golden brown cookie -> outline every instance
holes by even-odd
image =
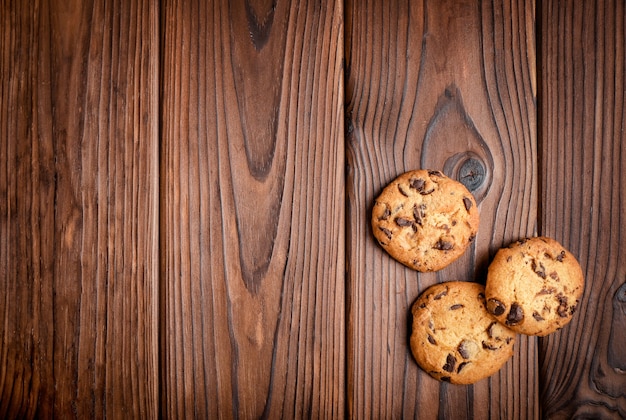
[[[584,286],[584,279],[582,269],[574,256],[555,240],[545,237],[534,237],[520,240],[498,251],[488,269],[486,288],[487,308],[498,320],[516,332],[531,335],[544,336],[561,328],[570,322],[581,298]]]
[[[423,272],[440,270],[461,256],[475,237],[479,223],[479,215],[474,197],[461,183],[449,178],[439,171],[415,170],[403,174],[386,186],[374,204],[371,221],[374,235],[380,244],[393,258],[411,268]]]
[[[490,376],[499,370],[512,355],[515,338],[515,333],[495,320],[486,310],[485,302],[484,287],[478,283],[453,281],[434,285],[425,290],[412,306],[413,319],[410,346],[413,354],[419,366],[436,379],[458,384],[470,384]]]

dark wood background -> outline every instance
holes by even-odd
[[[0,418],[455,418],[626,418],[626,134],[626,14],[623,1],[490,0],[355,1],[130,1],[2,1],[0,13]],[[568,327],[543,339],[519,337],[513,358],[495,376],[468,387],[436,382],[417,367],[408,346],[410,304],[430,284],[450,280],[483,281],[489,261],[498,248],[520,237],[538,234],[554,237],[579,257],[587,282],[580,310]],[[418,274],[388,258],[368,230],[372,199],[398,174],[417,167],[439,169],[469,186],[480,205],[481,227],[474,245],[462,258],[438,273]]]

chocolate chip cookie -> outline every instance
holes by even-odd
[[[436,379],[458,384],[470,384],[490,376],[498,371],[512,355],[515,338],[515,333],[495,320],[486,310],[484,287],[478,283],[453,281],[434,285],[425,290],[412,306],[413,319],[410,346],[413,354],[419,366]]]
[[[488,269],[485,295],[486,295],[488,311],[502,323],[517,332],[529,335],[544,336],[561,328],[570,322],[581,298],[584,286],[583,272],[576,258],[557,241],[546,237],[534,237],[520,240],[498,251]]]
[[[426,272],[440,270],[462,255],[475,237],[479,223],[479,215],[475,199],[463,184],[447,177],[441,171],[415,170],[403,174],[386,186],[374,204],[371,221],[374,235],[380,244],[393,258],[411,268],[421,272]]]

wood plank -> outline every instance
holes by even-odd
[[[579,259],[586,277],[586,287],[578,312],[568,327],[540,341],[541,398],[544,416],[548,418],[626,418],[626,342],[623,337],[626,326],[626,263],[623,252],[626,247],[626,187],[624,175],[626,168],[625,45],[626,41],[625,22],[626,14],[623,1],[577,2],[562,2],[547,0],[542,2],[541,17],[541,133],[542,194],[541,232],[558,240]]]
[[[80,2],[66,1],[3,2],[0,11],[0,231],[0,418],[51,418],[156,417],[158,408],[158,314],[157,310],[158,240],[158,77],[158,12],[151,1]]]
[[[341,1],[304,2],[230,1],[165,2],[162,11],[162,209],[162,318],[163,416],[177,418],[217,416],[224,417],[336,417],[344,412],[345,339],[344,232],[343,67],[343,24]]]
[[[495,376],[471,386],[454,386],[436,381],[420,370],[412,357],[408,343],[410,328],[410,306],[422,290],[434,283],[453,279],[484,282],[488,261],[500,246],[535,232],[538,188],[536,138],[534,1],[512,2],[445,1],[393,2],[371,0],[366,2],[348,1],[346,7],[347,194],[348,322],[347,375],[349,416],[356,418],[537,418],[539,414],[535,340],[520,336],[513,359]],[[480,203],[481,226],[474,246],[459,260],[438,273],[418,274],[393,261],[376,243],[368,225],[374,199],[388,182],[404,171],[421,167],[438,169],[468,185]]]

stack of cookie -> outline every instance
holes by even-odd
[[[551,238],[535,237],[520,240],[497,252],[489,267],[485,288],[479,283],[454,281],[433,285],[421,294],[412,307],[413,320],[410,346],[417,363],[435,379],[460,384],[469,384],[492,375],[500,369],[513,354],[516,333],[544,336],[562,328],[571,320],[581,297],[584,285],[582,269],[572,254]],[[401,175],[387,186],[376,200],[372,212],[372,229],[377,241],[394,259],[411,268],[421,272],[440,270],[461,256],[475,238],[479,223],[478,209],[474,198],[464,185],[449,178],[439,171],[415,170]]]

